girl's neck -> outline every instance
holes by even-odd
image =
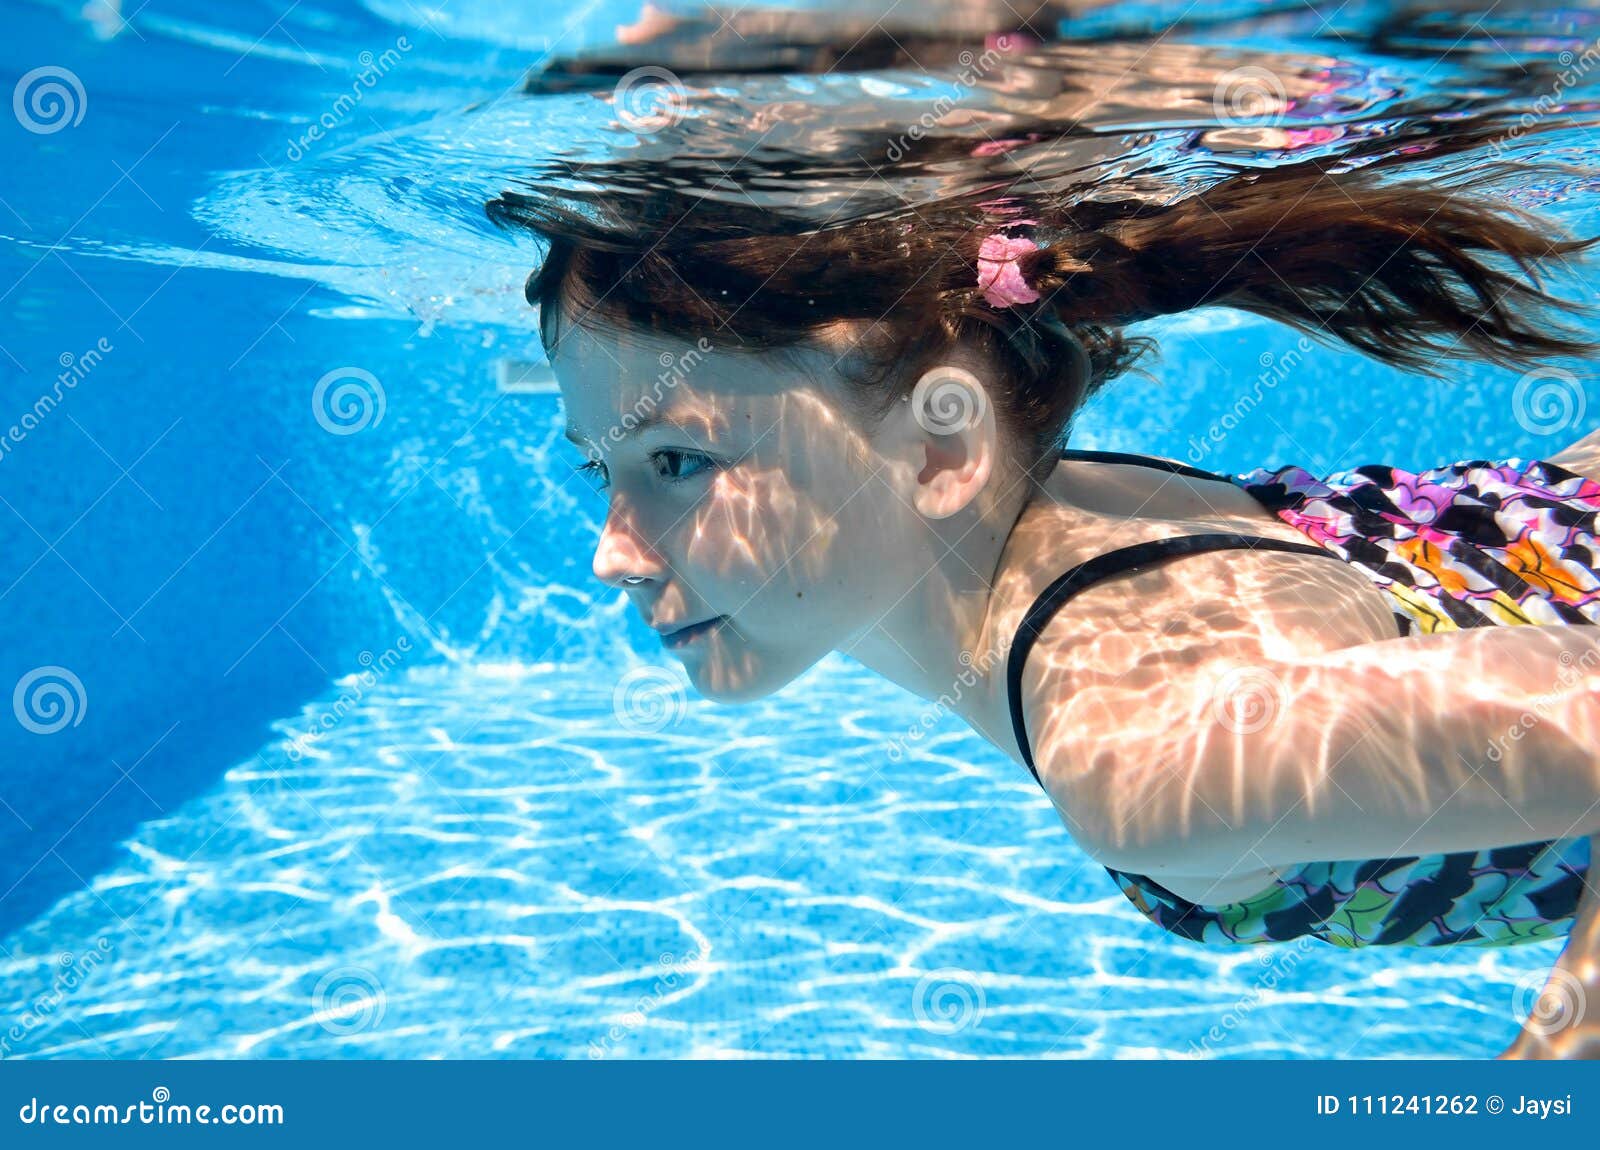
[[[921,557],[913,588],[845,653],[941,710],[949,710],[1019,766],[1024,763],[1012,731],[1007,686],[1007,660],[1015,633],[1032,602],[1062,573],[1095,556],[1156,537],[1222,530],[1304,541],[1301,535],[1233,483],[1186,477],[1143,465],[1063,460],[1047,480],[991,510],[986,519],[949,539],[935,536]]]
[[[983,519],[948,536],[930,533],[911,567],[921,572],[904,595],[842,652],[942,711],[947,709],[1018,763],[1022,760],[1012,743],[1006,687],[1006,661],[1012,633],[1031,599],[1043,586],[1030,571],[1037,566],[1036,545],[1017,546],[1023,538],[1042,534],[1036,523],[1044,516],[1059,530],[1069,521],[1084,525],[1070,506],[1057,506],[1049,490],[1034,487],[993,508]]]

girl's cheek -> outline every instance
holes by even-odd
[[[784,473],[774,470],[742,470],[721,476],[707,508],[707,517],[695,533],[708,541],[713,539],[724,569],[767,576],[781,567],[792,553],[809,512],[806,500],[800,499]]]

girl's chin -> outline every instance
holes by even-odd
[[[743,649],[731,656],[727,652],[714,650],[705,657],[692,657],[682,663],[696,693],[708,701],[730,705],[747,704],[769,698],[803,676],[813,664],[798,665],[761,663]]]

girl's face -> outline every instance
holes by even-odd
[[[781,688],[879,618],[899,597],[892,558],[908,508],[893,489],[895,468],[877,453],[843,403],[831,356],[819,351],[802,352],[804,367],[790,367],[782,357],[749,355],[704,339],[694,343],[565,323],[552,363],[562,393],[571,437],[606,490],[610,505],[593,559],[595,577],[626,592],[645,622],[660,632],[716,620],[666,644],[705,697],[726,701],[757,699]]]

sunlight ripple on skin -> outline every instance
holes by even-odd
[[[767,696],[837,649],[926,697],[936,697],[967,668],[962,656],[984,645],[991,573],[1004,536],[1003,501],[1020,502],[1021,490],[992,491],[971,476],[990,465],[987,458],[959,457],[930,483],[927,451],[969,449],[917,426],[903,408],[869,437],[833,370],[852,350],[852,331],[841,326],[796,355],[793,367],[716,347],[664,386],[661,367],[684,355],[685,345],[566,322],[551,359],[571,426],[586,441],[585,454],[605,467],[610,505],[592,564],[597,578],[629,591],[642,620],[662,628],[725,615],[722,625],[671,651],[682,660],[699,694],[728,703]],[[660,458],[691,461],[688,476],[664,476],[655,469]],[[979,453],[995,449],[992,414],[975,434]],[[654,412],[680,425],[624,434]]]
[[[1044,777],[1053,794],[1082,809],[1092,800],[1104,805],[1109,847],[1124,852],[1171,840],[1172,830],[1200,841],[1272,826],[1277,811],[1326,820],[1348,815],[1354,823],[1373,809],[1415,819],[1417,837],[1404,853],[1420,854],[1508,844],[1475,839],[1474,820],[1504,804],[1525,814],[1518,842],[1594,833],[1584,816],[1600,783],[1600,766],[1589,749],[1600,744],[1600,707],[1595,707],[1591,668],[1597,660],[1594,628],[1544,627],[1492,628],[1409,638],[1377,637],[1342,650],[1305,649],[1291,660],[1246,636],[1215,635],[1212,647],[1237,639],[1238,669],[1254,673],[1250,698],[1227,699],[1223,673],[1197,673],[1187,698],[1160,689],[1172,665],[1142,657],[1121,638],[1058,649],[1059,675],[1077,687],[1044,725],[1123,733],[1093,761],[1057,764]],[[1248,601],[1271,559],[1262,555],[1242,574],[1218,569],[1219,585],[1195,593],[1225,601]],[[1439,733],[1445,715],[1483,730],[1482,751],[1471,759],[1437,751],[1450,742]],[[1541,727],[1540,786],[1532,786],[1527,730]],[[1294,862],[1291,842],[1261,847],[1266,863]],[[1372,857],[1352,824],[1346,858]],[[1404,649],[1409,666],[1403,675],[1390,666],[1390,652]],[[1386,764],[1382,773],[1354,769],[1353,758]],[[1544,763],[1551,754],[1567,763],[1558,777]],[[1515,662],[1505,656],[1513,639],[1521,644]]]

